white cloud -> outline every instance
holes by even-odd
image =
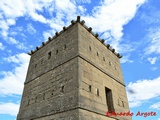
[[[160,102],[158,102],[154,104],[149,107],[155,109],[160,110]]]
[[[152,67],[151,70],[153,70],[153,71],[158,69],[158,67]]]
[[[7,43],[11,44],[16,45],[16,48],[23,50],[21,49],[26,50],[29,48],[25,46],[24,43],[20,43],[19,41],[12,37],[9,37],[6,39]]]
[[[136,107],[136,105],[139,106],[144,102],[151,99],[152,98],[154,98],[160,96],[160,86],[159,88],[160,84],[160,77],[150,80],[139,80],[133,83],[134,82],[130,82],[127,86],[127,89],[130,90],[134,91],[132,92],[134,93],[129,92],[129,91],[127,92],[130,105],[130,107]]]
[[[17,0],[16,3],[12,1],[8,0],[3,0],[0,4],[0,9],[3,13],[3,16],[8,19],[5,20],[4,17],[1,22],[2,22],[3,27],[0,27],[2,30],[1,34],[6,37],[8,34],[8,30],[10,26],[16,23],[16,19],[19,17],[23,16],[42,23],[49,25],[52,30],[55,31],[59,31],[63,28],[62,27],[69,24],[71,20],[75,18],[78,15],[76,14],[84,16],[82,18],[86,21],[87,25],[93,27],[94,32],[98,32],[105,33],[101,36],[104,36],[106,40],[109,37],[113,40],[109,42],[115,49],[116,47],[116,51],[120,52],[124,52],[124,50],[121,46],[121,49],[119,45],[121,41],[121,37],[123,36],[123,26],[129,22],[134,16],[137,10],[146,0],[136,0],[132,1],[124,0],[109,0],[100,1],[100,5],[99,6],[95,6],[92,11],[92,15],[85,12],[88,11],[84,8],[83,4],[85,3],[89,3],[92,1],[90,0],[85,1],[79,0],[78,1],[72,0],[62,0],[64,1],[56,0],[44,0],[46,1],[36,0],[37,1],[29,0],[24,1],[22,0]],[[51,16],[48,19],[44,14],[45,12],[49,12]],[[13,4],[15,4],[20,7],[13,7]],[[107,32],[107,38],[105,37]],[[131,45],[129,48],[132,49]],[[76,5],[79,4],[81,5]],[[63,22],[66,21],[68,22]]]
[[[45,31],[44,33],[43,31],[43,36],[45,41],[47,41],[49,37],[55,36],[51,33],[55,33],[55,30],[54,32],[52,31]]]
[[[67,21],[72,19],[76,16],[77,10],[78,9],[74,3],[69,0],[62,0],[64,1],[56,0],[47,0],[43,1],[39,0],[33,1],[35,0],[16,0],[16,3],[15,1],[5,0],[1,0],[0,5],[0,11],[2,11],[0,14],[1,19],[0,22],[1,25],[0,28],[2,31],[1,30],[1,34],[3,37],[7,37],[8,35],[8,30],[11,25],[15,25],[18,17],[26,17],[31,19],[42,23],[47,24],[52,28],[53,24],[53,22],[57,25],[62,25],[63,20],[61,19],[67,19]],[[54,17],[52,16],[50,17],[52,17],[51,19],[47,18],[44,16],[44,12],[49,12],[51,16],[54,13],[55,13]],[[19,7],[17,7],[13,6],[13,4],[17,6]],[[58,22],[55,22],[56,21]],[[62,26],[61,27],[62,29]]]
[[[123,56],[120,60],[121,63],[126,63],[127,62],[132,63],[133,61],[129,59],[130,55],[127,55]]]
[[[0,43],[0,50],[4,50],[5,48],[1,42]]]
[[[52,30],[52,34],[54,31],[58,31],[58,32],[62,30],[62,26],[66,25],[65,24],[62,20],[62,18],[60,18],[64,15],[61,16],[60,14],[58,18],[57,16],[57,19],[55,19],[47,20],[47,22]]]
[[[9,39],[8,43],[11,44],[18,44],[19,42],[15,39],[11,37],[9,37],[8,41]]]
[[[84,13],[87,9],[83,6],[80,5],[76,8],[78,8],[80,12]]]
[[[11,1],[9,0],[1,0],[0,5],[0,11],[2,11],[2,20],[1,18],[0,25],[1,23],[0,29],[2,29],[2,31],[1,35],[5,37],[9,34],[8,33],[9,26],[14,25],[15,25],[16,21],[15,21],[17,17],[19,17],[23,15],[24,15],[25,9],[23,8],[25,8],[22,0]],[[15,5],[19,7],[17,7],[13,6]]]
[[[115,48],[117,48],[117,51],[121,51],[119,49],[119,45],[121,41],[121,37],[123,36],[123,26],[129,22],[134,16],[136,12],[139,7],[140,6],[146,1],[144,0],[136,0],[132,1],[124,0],[114,0],[107,1],[109,0],[104,0],[104,2],[99,6],[95,7],[92,13],[93,13],[93,16],[85,16],[83,17],[86,22],[88,25],[93,27],[93,30],[96,30],[96,32],[104,32],[104,34],[109,32],[110,34],[113,38],[111,42],[112,46]],[[102,22],[99,22],[100,21]]]
[[[66,11],[70,13],[74,13],[75,11],[73,10],[76,10],[76,6],[71,2],[69,1],[71,0],[63,0],[63,2],[59,0],[55,0],[55,4],[57,8],[57,10],[62,10],[60,11],[66,12]]]
[[[16,63],[19,66],[17,66],[11,71],[2,71],[1,73],[3,76],[4,77],[0,79],[0,94],[5,95],[16,94],[20,95],[22,94],[23,86],[25,79],[25,78],[27,71],[29,60],[30,56],[24,53],[20,53],[22,54],[18,54],[5,59],[8,62]]]
[[[0,12],[1,10],[3,14],[1,16],[2,20],[1,18],[0,23],[1,24],[0,28],[2,31],[1,35],[5,37],[7,37],[8,33],[8,30],[11,25],[15,25],[16,24],[16,20],[18,17],[22,17],[22,16],[26,17],[27,16],[31,18],[32,20],[37,21],[44,23],[46,23],[46,18],[40,14],[37,13],[37,11],[43,11],[44,4],[45,6],[46,4],[51,2],[55,0],[50,1],[52,0],[46,0],[43,2],[42,2],[39,0],[35,1],[31,0],[25,0],[27,1],[21,0],[12,1],[8,0],[1,0],[0,5]],[[14,5],[18,6],[19,7],[15,7]]]
[[[154,58],[148,58],[148,60],[151,64],[155,64],[158,58],[156,57],[152,57]]]
[[[145,50],[145,54],[150,54],[155,53],[160,54],[160,46],[159,48],[160,44],[160,36],[159,38],[160,34],[160,28],[158,27],[159,28],[154,27],[156,28],[152,28],[150,29],[146,39],[148,39],[149,43],[149,45]]]
[[[4,60],[11,63],[11,62],[19,64],[17,63],[27,63],[29,58],[27,54],[23,53],[19,54],[17,54],[13,56],[7,57],[9,58],[4,58]]]
[[[141,101],[130,101],[129,104],[130,108],[136,107],[141,105],[142,104]]]
[[[34,21],[37,21],[42,23],[46,23],[46,21],[47,21],[45,17],[41,15],[36,13],[37,12],[31,12],[30,15]]]
[[[17,115],[19,108],[19,104],[17,104],[9,102],[10,103],[0,103],[0,114],[8,114],[12,116],[17,116]]]
[[[124,0],[109,0],[100,1],[100,5],[99,6],[95,6],[92,11],[92,15],[86,13],[87,9],[82,5],[85,3],[89,3],[92,1],[90,0],[85,1],[79,0],[80,1],[70,0],[62,0],[64,1],[56,0],[47,0],[43,1],[39,0],[35,1],[31,0],[22,1],[24,0],[17,0],[16,4],[21,7],[13,7],[12,4],[15,4],[15,2],[7,0],[3,0],[3,1],[0,5],[1,6],[0,10],[2,10],[4,16],[8,19],[2,19],[2,27],[0,27],[2,30],[1,34],[6,37],[8,36],[8,30],[10,26],[15,24],[17,18],[23,16],[31,19],[45,24],[49,26],[52,32],[47,33],[48,31],[47,32],[43,32],[43,36],[46,41],[48,39],[47,38],[55,33],[55,31],[59,31],[62,30],[62,27],[68,25],[72,19],[74,19],[77,15],[78,14],[82,16],[82,17],[86,22],[87,26],[89,26],[93,27],[93,31],[103,33],[101,37],[104,37],[118,52],[123,53],[130,52],[134,50],[132,46],[133,45],[122,44],[124,45],[120,44],[122,40],[121,38],[123,35],[123,26],[129,22],[135,15],[137,10],[145,1],[146,0],[136,0],[132,1]],[[26,49],[25,45],[22,43],[11,37],[10,38],[11,43],[16,44],[18,49]],[[36,31],[31,24],[27,24],[27,31],[30,31],[30,33],[34,33]],[[127,56],[123,58],[122,62],[132,62],[132,61],[131,59],[130,61],[128,56]],[[51,16],[48,19],[44,14],[44,12],[49,12]],[[16,15],[14,12],[17,11]],[[80,5],[76,4],[80,3]]]
[[[36,31],[32,24],[30,23],[28,24],[27,25],[27,31],[31,34],[35,34],[36,32]]]
[[[91,3],[91,0],[70,0],[74,3],[79,3],[77,4],[87,3]]]

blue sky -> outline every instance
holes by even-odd
[[[23,89],[23,84],[25,79],[30,56],[26,53],[36,48],[36,46],[40,46],[42,42],[47,40],[49,37],[54,36],[56,31],[61,31],[63,26],[68,26],[71,20],[75,20],[79,14],[84,21],[85,19],[85,23],[88,27],[92,27],[94,32],[99,34],[99,37],[105,39],[105,42],[111,44],[116,51],[122,54],[121,64],[127,91],[130,108],[133,113],[134,111],[133,120],[160,120],[160,46],[160,0],[132,0],[134,1],[126,0],[43,0],[45,1],[37,0],[1,0],[0,5],[0,120],[15,120],[19,109],[19,106]],[[135,115],[138,111],[143,112],[148,112],[152,111],[157,113],[157,116],[141,117],[136,117]],[[133,89],[133,93],[129,92]]]

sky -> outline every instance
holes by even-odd
[[[43,41],[47,41],[48,37],[54,36],[56,32],[62,31],[63,26],[69,26],[71,20],[76,20],[76,16],[81,16],[81,20],[85,20],[85,24],[89,27],[92,27],[93,32],[98,33],[100,39],[105,39],[105,43],[109,44],[124,57],[120,60],[127,92],[130,109],[134,114],[132,117],[133,120],[160,120],[160,46],[160,0],[42,0],[1,0],[0,3],[0,120],[15,120],[18,112],[22,93],[30,57],[27,53],[36,48],[36,46],[40,46]],[[138,111],[141,112],[156,112],[156,116],[136,116]]]

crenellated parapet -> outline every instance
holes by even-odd
[[[61,34],[74,25],[74,24],[79,23],[89,32],[99,41],[105,46],[106,46],[107,50],[108,49],[115,54],[118,58],[122,58],[122,56],[118,53],[114,50],[116,49],[114,49],[109,45],[111,44],[106,44],[104,39],[100,39],[99,36],[99,34],[97,33],[92,32],[92,28],[91,27],[87,27],[85,24],[85,21],[84,20],[80,21],[80,16],[77,16],[77,20],[75,21],[76,20],[72,20],[70,25],[67,27],[64,26],[62,31],[58,32],[55,33],[55,36],[51,37],[50,36],[46,42],[42,42],[42,45],[38,47],[38,45],[35,50],[32,50],[27,54],[32,55],[33,54],[47,44],[56,38]]]

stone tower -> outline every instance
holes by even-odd
[[[76,21],[71,20],[71,25],[67,27],[63,27],[63,29],[60,33],[56,32],[54,37],[48,38],[48,42],[43,42],[41,46],[36,48],[36,50],[30,52],[31,57],[27,75],[24,88],[19,112],[16,120],[131,120],[131,117],[127,117],[126,115],[122,117],[118,116],[106,116],[106,112],[110,111],[118,113],[123,112],[128,112],[129,108],[127,99],[126,92],[119,60],[121,58],[120,54],[116,53],[114,49],[111,48],[109,44],[105,44],[103,38],[101,41],[98,37],[98,34],[94,34],[91,27],[89,28],[84,25],[85,21],[80,21],[80,17],[78,16]]]

